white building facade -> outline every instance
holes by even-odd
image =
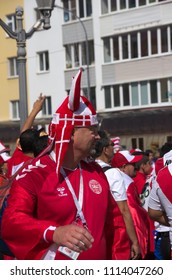
[[[81,66],[85,68],[82,80],[82,93],[88,97],[96,109],[103,129],[107,129],[112,135],[121,137],[121,144],[129,149],[138,147],[142,149],[159,147],[168,141],[172,141],[172,134],[170,126],[172,99],[172,21],[171,13],[172,9],[172,1],[142,0],[95,0],[56,0],[54,9],[51,18],[51,29],[37,31],[31,39],[27,41],[27,54],[28,88],[29,104],[32,105],[36,98],[41,92],[47,96],[45,108],[39,116],[46,125],[49,121],[52,115],[67,95],[70,89],[72,78]],[[26,31],[36,22],[36,0],[25,0],[24,5]]]

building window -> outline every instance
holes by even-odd
[[[127,35],[123,35],[122,38],[122,59],[128,59],[128,52],[129,54],[128,49],[128,36]]]
[[[143,152],[144,150],[144,139],[143,138],[139,138],[138,140],[139,146],[139,150],[140,148]]]
[[[105,88],[104,86],[105,98],[105,108],[111,108],[112,107],[111,98],[111,87],[110,86],[106,86]]]
[[[88,60],[87,62],[87,57],[86,42],[81,43],[81,53],[82,61],[82,65],[87,65],[88,62],[89,65],[93,65],[95,61],[94,56],[94,45],[92,40],[90,41],[88,41]]]
[[[101,0],[101,14],[105,14],[110,13],[114,11],[119,11],[123,10],[128,9],[138,8],[142,6],[146,6],[151,5],[158,2],[166,1],[168,0]]]
[[[151,103],[157,103],[158,102],[158,98],[157,85],[157,81],[156,80],[152,80],[151,82],[150,80],[150,97]]]
[[[52,107],[51,100],[51,96],[50,96],[46,97],[46,98],[43,105],[42,111],[42,115],[46,115],[49,116],[47,115],[52,115]]]
[[[161,92],[161,102],[168,102],[168,80],[166,79],[162,79],[160,80]]]
[[[167,26],[163,27],[161,27],[161,51],[162,53],[167,52],[168,52],[168,39]]]
[[[47,51],[43,52],[39,52],[38,55],[39,64],[38,65],[39,69],[38,67],[39,72],[44,72],[49,71],[49,52]]]
[[[77,1],[79,2],[79,16],[80,18],[89,17],[92,15],[92,5],[91,0],[81,0]]]
[[[120,86],[119,85],[115,85],[114,87],[113,85],[113,95],[114,103],[114,107],[119,107],[120,105]]]
[[[86,0],[86,17],[90,17],[92,14],[92,0]]]
[[[19,101],[17,100],[13,101],[10,102],[11,106],[11,116],[13,120],[18,120],[19,118],[19,114],[20,116],[19,111]]]
[[[76,20],[76,0],[65,0],[63,1],[64,11],[64,20],[65,22],[69,21]]]
[[[148,103],[148,87],[147,82],[141,82],[140,85],[141,100],[141,105],[147,105]]]
[[[79,59],[80,61],[79,56],[79,45],[80,44],[76,43],[74,45],[74,67],[79,67]]]
[[[92,0],[65,0],[63,1],[64,13],[64,22],[72,21],[77,19],[77,17],[82,18],[86,17],[90,17],[92,14]]]
[[[172,25],[168,25],[161,28],[148,29],[146,30],[110,37],[106,37],[101,40],[103,40],[104,62],[106,63],[119,60],[133,59],[138,58],[149,56],[150,57],[158,54],[165,53],[169,53],[171,56],[172,46]]]
[[[118,41],[119,37],[115,37],[117,36],[113,37],[113,61],[118,60],[119,60],[119,42]]]
[[[104,14],[108,13],[108,0],[102,0],[101,3],[101,13]]]
[[[18,76],[18,72],[17,59],[16,57],[11,57],[13,58],[8,58],[8,70],[9,68],[8,73],[9,77],[16,77]]]
[[[66,58],[66,67],[67,69],[72,68],[74,68],[87,65],[92,65],[95,63],[94,52],[94,45],[93,41],[88,41],[88,58],[87,56],[86,42],[71,44],[72,45],[67,45],[65,46]],[[88,59],[88,62],[87,60]]]
[[[132,138],[131,141],[131,145],[133,149],[139,148],[140,149],[143,151],[144,151],[144,139],[142,138]]]
[[[111,61],[111,57],[110,44],[110,38],[106,38],[103,40],[104,46],[104,62],[107,63]]]
[[[88,99],[89,99],[95,110],[97,109],[96,98],[95,87],[90,87],[90,96],[88,96],[88,92],[87,88],[84,88],[83,91],[84,96]]]
[[[131,83],[131,98],[132,106],[138,106],[139,104],[138,88],[138,83]]]
[[[110,4],[111,2],[111,10],[112,12],[117,11],[117,0],[111,0]]]
[[[6,18],[6,23],[9,27],[11,30],[15,32],[16,30],[16,18],[15,14],[9,14],[11,15],[7,15]]]
[[[136,6],[136,0],[128,0],[129,2],[129,8],[135,8]]]
[[[155,29],[153,30],[151,30],[151,49],[152,47],[151,52],[152,56],[153,54],[157,54],[158,53],[157,40],[157,30]]]
[[[126,9],[126,0],[121,0],[120,3],[120,8],[121,10]]]
[[[146,5],[146,0],[139,0],[139,6],[143,6]]]
[[[138,148],[137,145],[137,139],[136,138],[132,138],[131,141],[131,147],[134,149]]]
[[[66,58],[66,69],[72,68],[72,49],[71,45],[67,45],[65,48]]]
[[[148,55],[148,39],[147,30],[143,31],[141,31],[140,33],[141,43],[140,41],[141,45],[141,57],[149,56]]]
[[[157,104],[166,105],[165,102],[171,105],[172,101],[172,78],[163,78],[165,79],[146,81],[135,82],[118,85],[106,86],[104,87],[105,109],[112,108],[120,109],[126,106],[131,106],[132,108],[137,107],[141,107],[155,104],[155,107]]]
[[[123,87],[123,105],[125,106],[129,106],[130,104],[129,89],[129,84],[127,83],[128,84],[124,84]]]
[[[138,48],[137,37],[137,33],[132,33],[131,36],[131,58],[137,58],[138,56]]]

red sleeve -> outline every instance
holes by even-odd
[[[10,196],[8,200],[8,205],[4,213],[2,221],[2,237],[7,243],[13,253],[17,259],[29,259],[31,260],[36,259],[40,259],[42,255],[52,243],[52,239],[53,231],[46,230],[49,228],[58,226],[53,221],[41,220],[34,218],[34,211],[36,203],[35,198],[24,189],[17,184],[11,188]]]
[[[128,201],[127,199],[128,204],[132,217],[135,228],[137,235],[141,251],[142,257],[143,258],[146,256],[148,248],[148,232],[149,226],[148,215],[146,211],[143,207],[141,207],[139,199],[137,190],[134,184],[130,184],[127,190],[127,195]]]

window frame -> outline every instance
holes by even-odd
[[[46,73],[50,71],[50,64],[49,51],[47,50],[45,51],[43,51],[37,52],[37,57],[38,63],[37,68],[38,66],[38,71],[36,72],[41,73]]]
[[[20,106],[19,102],[20,104],[19,100],[11,100],[10,103],[10,111],[11,119],[14,120],[19,120],[20,118]]]
[[[50,96],[46,96],[46,97],[43,104],[42,111],[42,116],[51,116],[52,114],[52,97]]]
[[[18,78],[19,75],[18,70],[17,57],[9,57],[8,60],[8,78]]]

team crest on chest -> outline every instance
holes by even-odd
[[[89,182],[89,186],[90,188],[94,193],[99,194],[102,192],[102,188],[99,182],[95,180],[90,180]]]

